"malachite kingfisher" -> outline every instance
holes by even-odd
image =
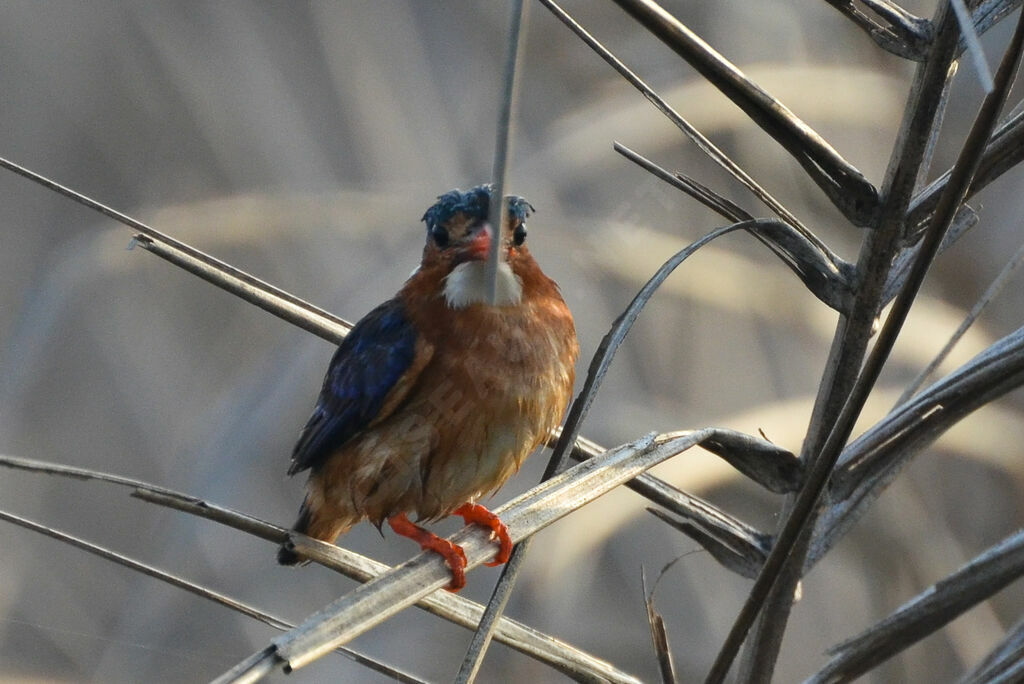
[[[466,560],[462,549],[411,521],[430,522],[452,514],[488,527],[500,547],[490,566],[507,562],[513,544],[503,523],[476,500],[498,489],[561,421],[572,392],[575,365],[579,352],[573,319],[556,283],[543,273],[526,246],[526,220],[534,209],[523,197],[507,196],[508,228],[500,237],[495,303],[490,303],[484,268],[498,223],[489,221],[490,186],[482,185],[463,192],[455,189],[440,196],[424,215],[426,240],[421,263],[394,297],[375,308],[354,326],[331,359],[316,406],[295,445],[289,475],[309,469],[308,489],[293,530],[330,543],[365,518],[380,528],[386,520],[394,531],[443,556],[454,575],[448,589],[456,591],[464,585]],[[279,563],[293,566],[302,560],[287,541],[278,552]]]

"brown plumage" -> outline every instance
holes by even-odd
[[[410,513],[427,522],[459,511],[470,521],[492,524],[463,506],[499,488],[561,420],[571,394],[578,348],[572,318],[554,282],[544,275],[524,244],[526,205],[510,209],[510,225],[500,247],[504,264],[498,306],[484,302],[479,287],[491,231],[472,195],[478,188],[458,196],[469,199],[431,223],[421,265],[393,299],[366,317],[400,321],[385,331],[399,341],[388,348],[389,355],[408,347],[402,370],[381,395],[373,416],[347,422],[356,424],[312,459],[302,445],[325,430],[331,418],[370,395],[349,390],[357,381],[338,381],[340,364],[362,361],[360,350],[376,359],[380,351],[371,343],[372,319],[363,332],[357,324],[350,335],[362,335],[341,359],[344,344],[332,363],[318,407],[296,450],[296,465],[312,467],[307,497],[295,529],[329,542],[365,517],[379,526],[387,519],[396,531],[434,549],[433,542],[405,526],[404,514]],[[286,546],[281,552],[282,562],[299,560]],[[450,565],[459,563],[445,552]]]

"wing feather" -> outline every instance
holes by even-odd
[[[301,431],[293,452],[289,474],[321,466],[332,453],[363,429],[393,413],[414,385],[418,376],[432,355],[432,347],[423,341],[409,322],[403,303],[398,299],[392,299],[377,307],[357,323],[342,342],[331,361],[319,396],[310,419]]]

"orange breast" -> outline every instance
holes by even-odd
[[[424,269],[411,279],[401,293],[413,324],[432,353],[415,383],[394,413],[347,442],[318,476],[326,501],[358,517],[366,516],[377,524],[399,512],[413,513],[426,520],[442,517],[463,503],[471,501],[500,487],[561,420],[571,395],[578,348],[572,318],[553,281],[546,278],[526,252],[529,269],[517,264],[523,283],[523,297],[517,306],[493,307],[481,304],[449,309],[440,295],[440,275]]]

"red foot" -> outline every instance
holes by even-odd
[[[441,555],[452,572],[452,581],[445,587],[448,591],[457,592],[465,585],[465,568],[467,564],[467,559],[462,548],[426,530],[411,522],[405,513],[401,513],[388,518],[388,523],[396,534],[409,538],[418,543],[423,550],[431,550]]]
[[[466,503],[454,510],[452,515],[457,515],[463,518],[466,524],[475,523],[491,529],[493,538],[501,545],[495,559],[485,564],[492,567],[504,564],[509,560],[513,545],[506,526],[496,515],[483,506],[475,503]]]

